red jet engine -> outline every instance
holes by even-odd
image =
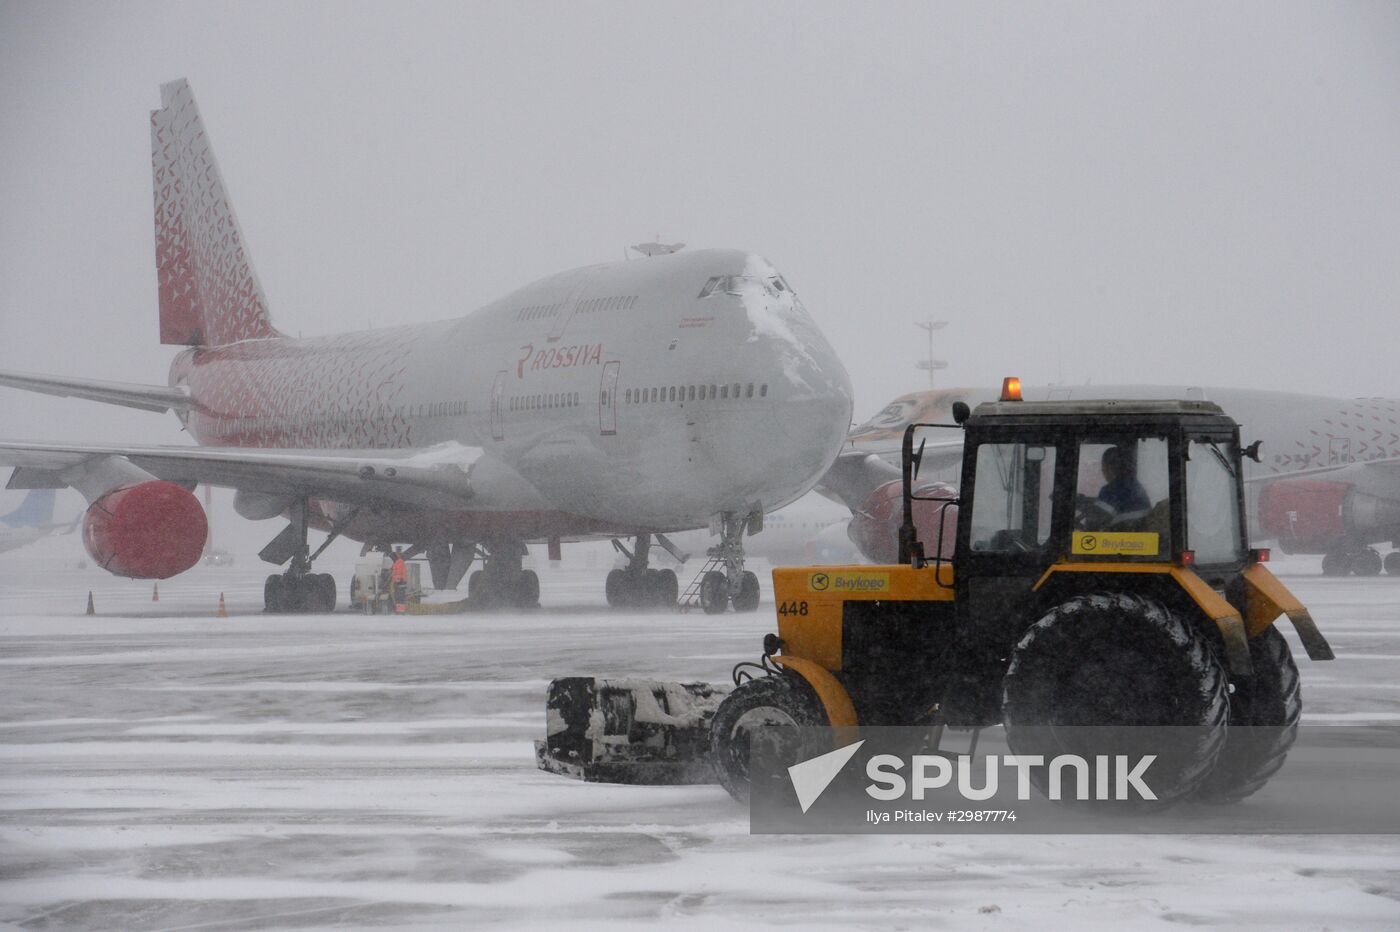
[[[1258,512],[1261,529],[1268,535],[1276,537],[1284,551],[1296,553],[1328,553],[1349,542],[1359,545],[1394,539],[1400,531],[1400,502],[1357,489],[1353,483],[1321,479],[1275,480],[1260,491]]]
[[[899,551],[899,529],[903,519],[902,480],[896,479],[877,487],[854,514],[848,526],[848,536],[866,558],[877,564],[885,565],[897,563]],[[916,500],[913,504],[913,515],[919,538],[929,559],[939,556],[951,560],[955,547],[958,506],[939,502]],[[946,483],[934,482],[916,486],[915,495],[956,498],[956,490]],[[940,551],[939,521],[941,513],[943,526]]]
[[[178,574],[191,567],[200,559],[208,531],[207,518],[196,497],[183,487],[167,481],[153,480],[111,489],[91,504],[84,515],[83,542],[92,559],[112,574],[139,579],[164,579]]]

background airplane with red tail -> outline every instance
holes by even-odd
[[[1241,425],[1243,442],[1262,441],[1259,463],[1244,458],[1251,531],[1259,540],[1272,539],[1286,553],[1323,554],[1323,571],[1330,575],[1400,573],[1400,400],[1383,398],[1346,399],[1246,389],[1140,385],[1027,386],[1022,393],[1027,400],[1130,399],[1202,399],[1216,402]],[[850,538],[873,562],[890,562],[895,552],[901,505],[897,467],[903,427],[912,422],[952,423],[951,405],[958,400],[972,405],[996,399],[998,390],[954,388],[900,396],[849,434],[847,445],[819,488],[851,507]],[[928,446],[921,477],[926,482],[958,483],[961,440]],[[932,504],[919,503],[928,526],[921,538],[935,541],[937,519]],[[1388,543],[1393,549],[1383,556],[1374,546]]]
[[[249,519],[290,519],[260,555],[287,571],[267,577],[265,599],[268,610],[325,611],[335,607],[337,586],[329,575],[312,572],[311,527],[384,549],[398,543],[426,556],[436,588],[454,588],[479,557],[484,567],[468,579],[476,601],[528,606],[538,601],[539,579],[520,565],[526,542],[547,541],[553,554],[564,540],[632,536],[628,564],[606,579],[610,603],[674,604],[679,587],[675,571],[648,566],[652,541],[669,548],[665,532],[708,526],[720,539],[695,583],[706,610],[752,610],[758,602],[758,578],[743,567],[743,536],[761,530],[763,514],[799,498],[829,468],[849,427],[853,396],[846,371],[785,278],[764,259],[744,251],[648,249],[646,258],[570,270],[534,282],[459,319],[305,339],[276,331],[189,87],[179,80],[162,87],[162,108],[151,115],[160,341],[180,348],[164,385],[140,385],[12,372],[0,373],[2,385],[176,415],[198,447],[0,442],[0,464],[16,466],[9,488],[77,488],[89,500],[82,535],[90,556],[113,574],[166,579],[199,561],[207,531],[207,518],[191,490],[196,482],[236,488],[235,509]]]

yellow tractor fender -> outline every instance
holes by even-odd
[[[1157,563],[1149,564],[1076,562],[1072,563],[1057,563],[1050,566],[1034,585],[1033,590],[1038,592],[1055,574],[1141,574],[1169,576],[1217,627],[1224,644],[1227,664],[1232,674],[1245,677],[1252,673],[1252,665],[1244,622],[1237,610],[1193,571],[1184,567]]]
[[[769,658],[775,665],[799,676],[812,688],[825,710],[829,725],[836,729],[835,746],[841,746],[853,740],[858,729],[858,717],[848,693],[832,673],[813,661],[805,658],[780,655],[774,655]]]
[[[1335,659],[1335,655],[1306,608],[1265,566],[1255,563],[1242,573],[1246,592],[1246,631],[1251,638],[1275,622],[1281,613],[1286,615],[1294,627],[1310,659],[1315,661]]]

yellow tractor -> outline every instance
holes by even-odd
[[[903,439],[904,516],[897,564],[779,568],[773,572],[778,631],[765,637],[761,662],[735,667],[735,687],[726,694],[708,685],[570,678],[551,683],[546,740],[536,745],[540,767],[578,777],[611,782],[720,782],[739,799],[748,797],[750,744],[764,727],[832,726],[833,742],[851,741],[863,725],[942,726],[973,729],[1003,724],[1009,745],[1053,753],[1057,726],[1186,725],[1202,734],[1168,799],[1238,800],[1254,792],[1279,768],[1294,738],[1301,707],[1298,670],[1275,621],[1286,615],[1312,660],[1332,660],[1332,652],[1307,611],[1265,566],[1269,552],[1248,547],[1241,457],[1258,455],[1258,445],[1241,448],[1238,425],[1213,403],[1201,401],[1020,401],[1016,380],[1008,380],[1001,401],[954,409],[955,425],[910,425]],[[941,446],[962,443],[962,475],[958,493],[914,491],[927,440],[941,430]],[[922,542],[915,510],[928,520]]]

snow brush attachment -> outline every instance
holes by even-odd
[[[571,677],[552,680],[547,693],[546,739],[535,742],[537,762],[541,769],[590,782],[648,785],[704,784],[718,782],[710,760],[710,723],[726,692],[704,683],[681,684],[649,680]]]

